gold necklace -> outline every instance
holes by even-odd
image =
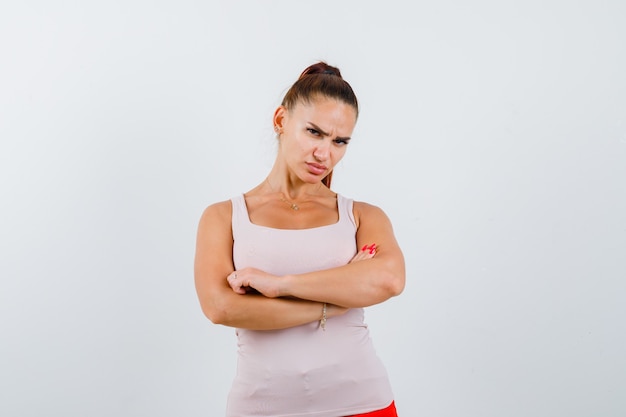
[[[298,204],[288,201],[284,196],[284,195],[281,191],[281,196],[280,200],[288,205],[292,210],[297,211],[300,209],[298,205]],[[274,192],[274,190],[270,182],[269,183],[269,179],[266,178],[266,182],[267,182],[271,190]]]
[[[281,201],[282,201],[289,205],[292,210],[297,211],[299,210],[299,206],[295,203],[290,202],[288,201],[283,197],[281,197]]]

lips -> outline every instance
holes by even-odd
[[[320,175],[324,174],[327,170],[327,167],[323,165],[309,162],[307,165],[309,169],[310,172],[316,175]]]

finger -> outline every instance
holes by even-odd
[[[377,245],[375,243],[369,244],[371,245],[366,244],[362,247],[361,252],[370,252],[368,253],[373,254],[375,253],[377,249]]]
[[[246,294],[246,287],[242,286],[241,283],[237,282],[233,282],[232,284],[231,282],[231,287],[234,292],[238,294]]]
[[[364,245],[360,251],[351,259],[350,263],[359,261],[369,259],[375,256],[376,252],[376,246],[377,245],[374,244],[370,245]]]
[[[351,262],[353,262],[369,259],[367,258],[373,256],[368,253],[370,252],[360,252],[356,255],[355,255]]]
[[[359,255],[359,260],[364,260],[369,259],[373,257],[374,257],[375,253],[367,251],[368,252],[364,252]]]
[[[228,275],[227,277],[227,281],[232,290],[236,293],[241,294],[245,294],[246,292],[245,288],[242,287],[241,279],[238,279],[236,270],[234,272]]]

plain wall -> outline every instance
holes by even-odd
[[[622,1],[315,1],[130,1],[98,2],[38,1],[2,2],[0,16],[0,416],[152,416],[221,416],[234,372],[236,343],[233,329],[212,325],[202,314],[194,292],[192,267],[197,223],[205,206],[245,191],[262,181],[272,164],[276,148],[270,117],[286,90],[306,66],[321,59],[338,66],[357,93],[363,109],[346,157],[336,169],[333,188],[341,194],[381,206],[391,218],[407,261],[407,285],[404,294],[366,311],[374,342],[387,367],[401,417],[626,416],[626,306],[626,3]]]

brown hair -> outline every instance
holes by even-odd
[[[298,102],[310,103],[316,96],[331,98],[341,101],[351,106],[355,109],[357,116],[359,111],[357,98],[351,86],[342,77],[339,69],[324,62],[318,62],[306,68],[295,83],[291,87],[285,95],[281,104],[288,110],[292,109]],[[332,176],[332,170],[321,182],[329,188],[330,187]]]

